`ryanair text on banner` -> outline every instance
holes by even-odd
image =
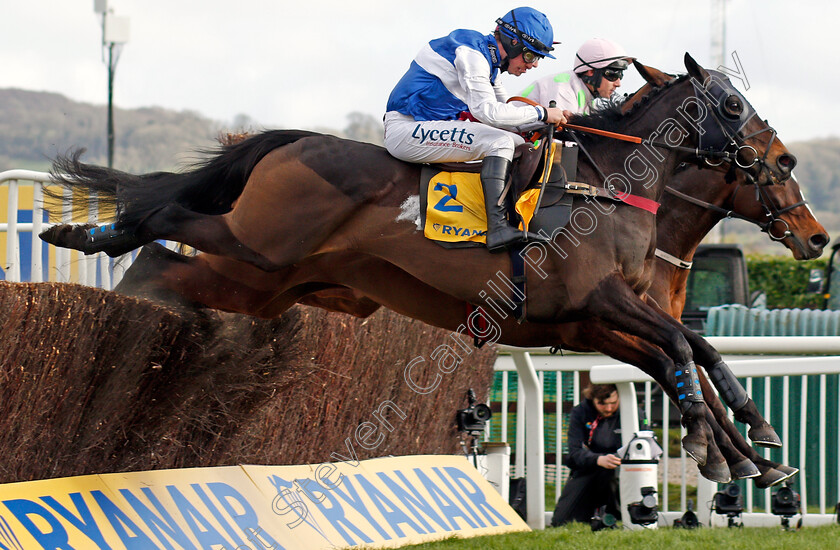
[[[243,550],[344,548],[351,547],[388,548],[440,539],[456,534],[465,537],[529,530],[522,520],[465,458],[454,456],[407,456],[302,466],[240,466],[170,470],[86,476],[0,485],[0,550],[175,549]]]

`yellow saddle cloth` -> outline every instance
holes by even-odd
[[[483,191],[478,173],[434,171],[425,166],[423,182],[428,181],[423,198],[424,228],[424,233],[427,238],[444,243],[464,243],[460,246],[481,245],[485,244],[487,225]],[[519,227],[526,230],[536,208],[540,189],[529,189],[517,199],[516,210],[525,222]],[[425,178],[427,169],[431,175]]]

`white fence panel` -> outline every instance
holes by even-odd
[[[30,272],[25,282],[74,282],[90,286],[111,289],[117,285],[136,254],[127,254],[113,260],[103,253],[88,255],[62,248],[45,247],[38,235],[56,223],[43,220],[46,216],[64,223],[99,223],[95,200],[90,206],[85,219],[79,219],[77,210],[75,220],[70,191],[65,190],[63,204],[60,212],[50,212],[45,209],[44,188],[51,182],[49,173],[26,170],[11,170],[0,173],[0,189],[7,188],[7,221],[0,224],[0,233],[5,233],[6,254],[3,269],[7,282],[23,282],[22,270],[21,235],[26,234],[31,236],[28,252]],[[20,210],[29,210],[28,201],[25,209],[21,207],[21,189],[32,189],[32,218],[30,222],[18,222]],[[44,250],[49,250],[50,255],[46,267],[47,274],[45,278]],[[166,241],[165,245],[172,250],[178,244]]]
[[[840,446],[840,433],[835,441],[828,441],[825,417],[808,424],[807,403],[808,376],[815,376],[819,381],[819,404],[824,411],[829,399],[840,400],[840,396],[828,396],[825,375],[840,373],[840,337],[716,337],[708,339],[720,352],[738,377],[747,379],[747,387],[751,392],[753,380],[764,380],[764,415],[769,418],[772,406],[781,408],[784,412],[780,437],[788,443],[791,421],[812,428],[800,430],[799,455],[800,472],[794,481],[803,503],[803,520],[806,525],[833,522],[833,502],[827,502],[828,487],[822,482],[819,495],[819,514],[807,514],[807,478],[812,475],[823,481],[829,469],[840,470],[840,463],[827,464],[828,449],[832,448],[835,457]],[[651,417],[651,379],[635,368],[627,365],[610,365],[611,358],[595,354],[570,354],[561,357],[548,354],[546,349],[524,349],[501,346],[503,353],[497,360],[495,370],[505,373],[532,365],[535,371],[573,373],[575,377],[574,404],[579,400],[579,372],[589,372],[593,382],[604,383],[612,382],[621,383],[645,382],[644,400],[646,416]],[[517,440],[516,455],[517,477],[527,469],[528,510],[544,510],[544,502],[531,497],[532,492],[544,496],[545,470],[540,460],[532,467],[528,445],[543,449],[544,426],[532,422],[531,410],[538,407],[542,410],[543,396],[541,387],[530,390],[522,387],[517,406]],[[753,487],[748,482],[743,517],[747,525],[779,525],[779,518],[770,514],[770,489],[766,490],[766,510],[753,510]],[[670,522],[686,509],[687,499],[686,467],[697,469],[682,453],[681,511],[668,510],[667,483],[663,484],[664,491],[660,503],[663,519]],[[802,378],[803,395],[799,415],[789,415],[790,376]],[[816,472],[807,472],[806,431],[810,439],[819,438],[819,466]],[[717,485],[700,478],[698,485],[698,505],[694,508],[701,516],[702,506],[718,490]],[[770,398],[770,377],[782,377],[782,404],[773,404]],[[529,516],[528,523],[533,528],[543,528],[550,517],[551,510]],[[621,401],[622,417],[634,418],[637,410],[634,390],[633,399]],[[557,460],[561,454],[562,428],[561,403],[557,403]],[[660,463],[663,479],[667,481],[669,471],[676,467],[665,453]],[[512,421],[507,416],[507,407],[503,405],[501,418],[492,420],[506,426]],[[669,418],[671,407],[666,398],[663,404],[662,418]],[[720,518],[710,518],[708,508],[705,515],[706,523],[720,524]],[[783,449],[782,463],[789,464],[788,444]],[[559,470],[556,477],[556,494],[560,494],[561,484]],[[662,448],[668,447],[667,430],[663,430]],[[519,426],[523,409],[527,411],[525,425]],[[765,458],[770,458],[769,450],[759,450]],[[518,355],[529,356],[529,360],[515,359]],[[840,496],[840,480],[835,493]],[[635,425],[627,438],[639,428]],[[764,354],[777,354],[772,359]]]

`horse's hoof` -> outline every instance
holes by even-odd
[[[782,447],[782,442],[778,435],[770,424],[766,423],[754,428],[750,428],[748,432],[748,436],[753,443],[762,447]]]
[[[754,481],[756,488],[761,489],[765,489],[779,484],[795,476],[799,471],[798,469],[783,465],[779,465],[775,468],[772,468],[765,472],[760,476],[755,478]]]
[[[785,479],[795,476],[799,471],[799,469],[794,467],[789,466],[782,464],[775,466],[775,470],[776,469],[788,475]]]
[[[700,474],[707,479],[719,483],[728,483],[732,479],[729,468],[725,461],[717,463],[712,463],[707,461],[704,465],[699,466]]]
[[[741,479],[752,478],[760,476],[761,472],[753,462],[748,459],[745,459],[730,467],[730,472],[733,479]]]
[[[87,231],[95,226],[91,224],[80,225],[62,224],[51,227],[39,234],[40,239],[48,243],[59,247],[79,250],[83,250],[87,242]]]
[[[682,445],[687,455],[691,457],[698,465],[702,466],[706,463],[707,457],[707,444],[704,438],[688,434],[682,440]]]

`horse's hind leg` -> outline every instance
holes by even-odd
[[[268,274],[249,265],[203,254],[196,256],[185,256],[169,250],[157,243],[151,243],[143,248],[114,291],[128,295],[137,296],[168,304],[210,308],[262,317],[261,310],[270,302],[277,292],[272,286],[261,285],[264,278],[275,277],[279,274]],[[270,317],[276,317],[283,312],[274,310]]]
[[[135,227],[113,229],[114,225],[97,227],[90,225],[59,225],[51,227],[40,235],[43,240],[56,246],[79,250],[87,254],[103,252],[112,257],[116,257],[159,239],[175,241],[186,244],[207,253],[226,257],[253,265],[265,271],[274,271],[281,267],[245,245],[230,230],[227,219],[221,215],[208,215],[189,210],[175,203],[170,203],[150,215]],[[93,243],[91,231],[102,231],[106,236]]]
[[[171,240],[186,244],[203,252],[250,264],[265,271],[274,271],[281,268],[241,242],[232,232],[225,216],[204,214],[189,210],[175,203],[171,203],[144,220],[136,230],[139,239],[145,243],[160,239]]]

